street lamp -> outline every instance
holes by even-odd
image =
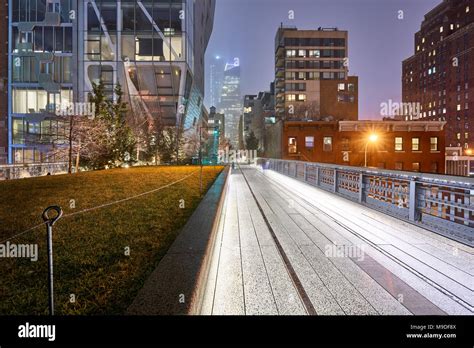
[[[378,135],[374,134],[371,134],[368,139],[365,146],[365,158],[364,167],[367,167],[367,152],[369,143],[375,143],[378,139]]]

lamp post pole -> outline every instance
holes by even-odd
[[[367,167],[367,153],[369,142],[370,141],[367,141],[365,147],[365,158],[364,167]]]

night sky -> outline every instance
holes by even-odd
[[[424,15],[443,0],[217,0],[214,29],[206,55],[206,64],[210,62],[210,57],[218,55],[230,62],[235,57],[239,57],[242,71],[241,80],[242,94],[256,94],[260,91],[268,90],[270,82],[274,80],[274,40],[277,28],[281,24],[295,26],[299,29],[316,29],[320,27],[335,27],[349,32],[349,75],[359,75],[359,119],[380,119],[380,104],[391,99],[395,102],[401,101],[401,75],[402,61],[413,54],[414,40],[414,33],[419,30]],[[291,9],[295,12],[295,20],[289,20],[287,14]],[[404,10],[404,20],[398,20],[398,10]],[[208,78],[209,69],[206,65],[206,73]]]

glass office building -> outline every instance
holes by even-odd
[[[242,114],[243,105],[240,86],[240,65],[235,63],[228,63],[225,67],[221,96],[220,97],[219,112],[225,115],[225,137],[228,138],[230,143],[235,149],[239,149],[239,121]]]
[[[201,115],[204,86],[204,54],[212,31],[215,0],[121,0],[10,0],[10,45],[9,64],[12,68],[9,85],[11,90],[9,112],[9,163],[23,163],[62,160],[50,155],[52,146],[61,146],[60,132],[53,111],[58,104],[73,102],[87,102],[93,83],[104,82],[108,97],[114,98],[114,87],[120,83],[132,116],[145,120],[149,118],[161,120],[166,126],[178,126],[187,131],[193,131]],[[51,134],[57,135],[53,140]]]

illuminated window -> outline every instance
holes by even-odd
[[[286,56],[289,57],[295,57],[296,55],[296,50],[287,50],[286,52]]]
[[[412,138],[412,151],[419,151],[420,149],[420,138]]]
[[[457,106],[457,111],[460,111],[461,110],[461,106],[459,103]]]
[[[331,152],[332,150],[332,137],[324,137],[323,140],[323,151],[327,152]]]
[[[296,154],[297,152],[297,138],[295,137],[289,137],[288,140],[288,153],[291,154]]]
[[[299,94],[298,97],[298,101],[306,101],[306,95],[304,94]]]
[[[440,33],[442,33],[444,29],[442,25],[440,28]]]
[[[338,86],[338,91],[344,91],[345,89],[345,84],[343,83],[339,83]]]
[[[470,9],[470,7],[468,6],[466,6],[466,13],[469,13]]]
[[[403,138],[401,137],[395,137],[395,151],[403,151]]]
[[[306,136],[305,139],[305,144],[306,148],[314,148],[314,136]]]
[[[294,94],[289,94],[285,97],[287,97],[287,101],[295,101],[296,99],[296,95]]]
[[[306,57],[306,50],[299,50],[298,52],[298,56],[301,57]]]
[[[309,57],[313,57],[320,58],[320,50],[309,50]]]
[[[412,170],[416,172],[419,172],[420,170],[420,162],[415,162],[413,163],[412,164]]]

